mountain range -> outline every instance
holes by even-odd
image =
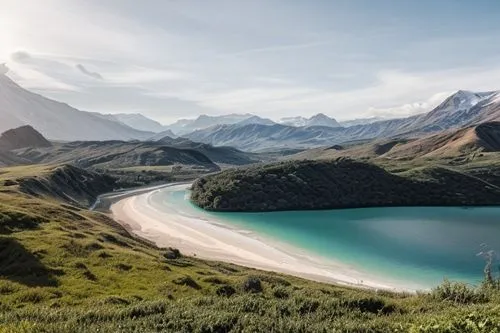
[[[407,139],[378,139],[364,143],[337,145],[305,150],[288,158],[299,160],[308,159],[332,159],[340,157],[351,157],[363,159],[383,158],[389,160],[410,160],[423,158],[426,159],[441,159],[463,157],[470,157],[480,154],[496,152],[500,152],[500,122],[487,122],[476,125],[472,125],[467,127],[447,130],[425,136],[419,138]]]
[[[70,106],[28,91],[19,86],[6,75],[6,71],[1,71],[0,76],[0,132],[29,124],[49,140],[64,141],[90,141],[121,140],[159,141],[166,137],[173,138],[181,136],[192,141],[215,146],[228,146],[247,151],[275,151],[285,149],[304,149],[339,144],[349,141],[402,137],[411,138],[490,121],[500,121],[500,94],[496,92],[482,92],[458,91],[430,112],[400,119],[380,120],[375,118],[361,119],[340,123],[324,114],[318,114],[310,118],[298,117],[283,118],[278,122],[251,114],[232,114],[219,116],[201,115],[195,119],[182,119],[170,125],[165,126],[140,114],[104,114],[81,111]]]
[[[477,124],[488,121],[500,120],[500,94],[496,92],[477,93],[466,91],[458,91],[430,112],[406,118],[395,119],[380,121],[368,124],[345,127],[334,127],[320,126],[298,127],[279,124],[271,125],[263,125],[253,124],[241,126],[237,124],[229,125],[222,125],[192,132],[185,136],[192,140],[211,144],[216,146],[221,145],[232,146],[243,150],[254,151],[277,150],[287,148],[300,148],[304,149],[337,144],[350,141],[375,139],[380,138],[406,137],[411,138],[456,128]]]

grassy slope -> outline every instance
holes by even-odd
[[[419,331],[439,332],[443,331],[458,332],[495,331],[500,329],[500,297],[495,293],[480,297],[470,291],[409,296],[358,290],[312,282],[296,278],[258,271],[228,264],[203,261],[194,258],[164,259],[164,251],[129,237],[123,229],[103,214],[90,212],[49,198],[35,198],[20,192],[16,185],[4,186],[5,181],[50,173],[52,168],[41,166],[0,169],[0,211],[4,227],[0,235],[0,332],[97,332],[172,332],[241,332],[323,332],[337,330],[356,332]],[[257,276],[262,283],[263,291],[254,293],[246,292],[243,287],[249,276]],[[232,287],[236,293],[230,297],[224,296]]]

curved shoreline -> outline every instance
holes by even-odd
[[[375,278],[369,273],[360,272],[346,264],[316,257],[292,246],[264,238],[246,230],[240,230],[228,224],[205,217],[193,216],[173,207],[156,207],[150,198],[160,191],[176,191],[186,189],[188,184],[166,186],[160,189],[153,189],[148,192],[126,197],[112,204],[110,209],[115,220],[128,229],[132,234],[152,242],[161,247],[173,247],[177,248],[186,255],[209,260],[222,261],[259,269],[292,275],[322,282],[332,283],[365,288],[390,290],[395,291],[416,291],[422,287],[400,281],[396,282]]]

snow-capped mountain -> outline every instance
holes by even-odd
[[[306,125],[307,126],[322,126],[335,128],[337,127],[341,127],[341,126],[334,118],[330,118],[324,114],[320,113],[313,116],[307,120]]]
[[[279,123],[283,125],[297,127],[301,127],[306,126],[306,124],[308,120],[307,118],[301,116],[298,116],[294,117],[285,117],[280,119]]]
[[[244,150],[253,151],[289,148],[308,148],[338,144],[348,141],[395,137],[416,137],[444,130],[479,124],[488,121],[500,121],[500,94],[496,92],[476,93],[464,91],[459,91],[449,97],[437,107],[428,113],[405,118],[378,121],[368,124],[347,127],[307,126],[294,126],[279,124],[270,126],[254,124],[244,126],[232,125],[223,125],[207,129],[196,131],[187,135],[191,140],[218,145],[228,145]],[[324,116],[318,118],[324,121]]]
[[[280,119],[280,124],[288,126],[298,127],[313,126],[318,126],[333,127],[333,128],[342,126],[333,118],[331,118],[322,113],[320,113],[315,115],[310,118],[306,118],[301,116],[295,117],[287,117]]]

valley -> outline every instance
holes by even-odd
[[[408,331],[447,332],[498,329],[500,296],[496,272],[487,278],[488,259],[476,256],[484,241],[495,249],[500,191],[500,103],[497,92],[477,93],[458,91],[427,113],[400,119],[363,119],[343,123],[323,114],[277,121],[250,114],[208,115],[164,125],[139,114],[114,114],[85,112],[25,90],[4,74],[0,74],[0,116],[2,133],[0,143],[0,332],[116,332],[180,331],[191,332],[268,331],[309,332],[342,330],[365,332]],[[110,205],[94,205],[99,195],[110,193]]]

